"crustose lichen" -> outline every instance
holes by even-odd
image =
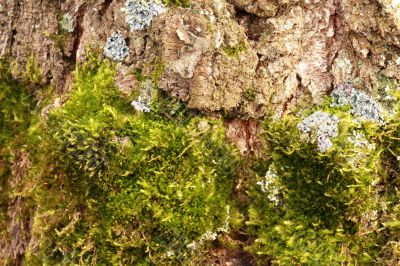
[[[297,126],[299,130],[303,133],[313,134],[312,135],[316,134],[317,140],[318,150],[321,152],[326,152],[333,145],[330,137],[336,137],[338,134],[338,126],[339,120],[336,115],[332,115],[328,113],[320,111],[318,111],[307,117],[301,122]]]
[[[154,96],[155,92],[154,84],[152,81],[148,79],[143,82],[139,97],[134,101],[132,101],[131,105],[133,106],[136,111],[143,112],[150,112],[151,110],[150,106]]]
[[[380,103],[375,100],[369,95],[364,92],[358,90],[350,83],[341,83],[331,93],[332,100],[331,107],[350,105],[351,108],[350,113],[356,117],[356,121],[361,119],[362,120],[367,120],[375,122],[381,124],[384,122],[383,115],[383,109]]]
[[[133,0],[129,0],[125,3],[125,7],[123,10],[126,14],[126,22],[129,24],[131,31],[144,30],[150,25],[153,18],[165,12],[166,8],[161,2],[153,0],[147,1]]]
[[[262,192],[267,193],[267,196],[269,200],[277,206],[281,204],[282,204],[281,186],[279,186],[278,181],[278,177],[275,170],[275,166],[271,165],[268,170],[263,180],[256,183],[260,186]]]
[[[117,61],[123,61],[128,54],[129,53],[129,49],[126,43],[124,36],[119,32],[114,32],[108,39],[105,47],[104,48],[104,52],[105,56]]]
[[[63,30],[67,31],[68,33],[72,33],[74,31],[73,18],[70,14],[66,13],[67,14],[64,14],[59,22],[60,28]]]

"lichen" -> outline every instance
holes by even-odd
[[[68,13],[67,13],[65,14],[64,14],[59,22],[59,25],[61,29],[69,33],[72,33],[74,30],[74,21],[72,16]]]
[[[307,117],[302,121],[298,125],[298,129],[302,132],[306,134],[312,135],[316,135],[318,148],[320,152],[325,152],[332,147],[332,143],[331,138],[338,136],[338,124],[339,120],[337,116],[329,114],[325,112],[318,111]]]
[[[125,8],[122,9],[126,14],[126,22],[129,24],[131,31],[143,30],[147,28],[151,23],[153,19],[163,13],[167,10],[165,6],[160,2],[155,0],[146,1],[134,0],[129,0],[125,2]]]
[[[261,181],[257,182],[257,185],[259,185],[262,191],[262,192],[267,193],[267,197],[269,201],[276,205],[280,205],[282,202],[281,188],[278,183],[278,177],[274,168],[274,165],[271,165],[268,170],[264,177]]]
[[[349,142],[353,144],[355,146],[353,147],[365,149],[370,151],[375,149],[376,145],[375,144],[368,141],[366,137],[364,132],[353,131],[353,132],[348,138]]]
[[[330,107],[345,106],[350,106],[350,110],[351,114],[355,116],[357,121],[366,120],[376,122],[380,124],[384,123],[383,109],[380,103],[375,100],[369,95],[364,92],[358,90],[350,83],[341,83],[332,91],[331,96],[332,102]]]
[[[129,48],[126,43],[124,36],[119,32],[114,32],[107,40],[107,42],[104,48],[104,55],[114,60],[119,61],[123,61],[125,58],[129,53]]]

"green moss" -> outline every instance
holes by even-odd
[[[136,79],[141,82],[145,79],[151,79],[154,84],[158,84],[159,81],[163,74],[165,70],[165,65],[161,60],[160,58],[157,58],[151,62],[149,62],[145,63],[144,68],[145,70],[146,68],[146,73],[141,70],[135,69],[134,71]]]
[[[129,102],[123,99],[114,84],[115,69],[109,62],[97,63],[92,61],[76,70],[76,84],[68,100],[63,107],[50,112],[42,133],[41,142],[34,157],[32,173],[39,182],[33,193],[38,208],[32,233],[39,240],[39,249],[30,251],[27,263],[38,261],[42,264],[119,264],[126,265],[141,264],[175,264],[201,255],[208,242],[207,236],[224,232],[235,214],[235,209],[229,197],[232,189],[236,155],[224,142],[224,134],[221,121],[193,117],[183,123],[156,115],[135,114]]]
[[[165,66],[161,61],[157,61],[154,65],[155,65],[155,69],[152,74],[152,79],[155,84],[157,84],[159,81],[161,77],[164,72],[165,68]]]
[[[31,84],[36,85],[41,83],[42,78],[39,66],[37,64],[35,59],[33,55],[31,55],[28,59],[26,65],[26,69],[24,75],[24,77],[26,77],[28,85],[29,84]]]
[[[56,47],[58,47],[63,53],[65,49],[65,44],[68,38],[69,34],[68,32],[64,31],[60,31],[60,33],[59,34],[51,33],[46,33],[46,37],[47,37],[53,41]]]
[[[167,4],[165,5],[173,6],[177,6],[186,8],[190,7],[191,3],[191,1],[189,0],[163,0],[163,3]]]
[[[275,180],[268,176],[270,182],[279,190],[280,204],[276,205],[269,200],[271,193],[276,194],[272,187],[263,192],[258,184],[248,190],[251,200],[248,225],[249,231],[254,233],[256,240],[250,250],[260,255],[268,256],[279,265],[299,264],[312,265],[337,265],[342,263],[361,264],[375,262],[379,251],[376,247],[381,240],[377,231],[379,224],[372,222],[370,226],[364,224],[367,217],[379,209],[376,190],[371,185],[380,178],[381,165],[378,151],[360,147],[355,147],[349,139],[353,132],[363,132],[369,141],[373,141],[373,137],[377,132],[377,127],[371,124],[355,124],[348,112],[338,109],[330,109],[327,105],[318,107],[327,112],[333,112],[340,118],[339,135],[333,140],[334,145],[327,153],[320,153],[315,144],[303,137],[297,127],[302,118],[291,114],[280,120],[266,120],[264,126],[264,137],[268,147],[268,152],[271,157],[265,164],[271,167]],[[261,181],[265,178],[260,176],[257,180]]]
[[[231,47],[227,46],[224,48],[223,49],[225,53],[228,57],[233,57],[237,59],[238,59],[241,53],[247,51],[247,46],[244,42],[240,42],[238,45]]]
[[[22,192],[29,186],[28,178],[23,171],[19,169],[19,165],[26,165],[27,144],[31,142],[30,128],[38,119],[35,110],[39,104],[40,93],[35,93],[42,89],[31,84],[25,81],[19,81],[13,78],[11,74],[11,63],[9,59],[4,58],[0,58],[0,235],[2,252],[7,252],[18,249],[26,243],[29,232],[24,230],[24,226],[29,224],[30,215],[33,209],[29,197]],[[10,255],[0,258],[5,265],[13,265],[13,261]],[[37,69],[28,63],[27,69],[28,71]],[[32,81],[36,81],[37,74],[31,76],[27,73],[27,77],[32,77]]]
[[[246,99],[250,101],[254,101],[256,99],[257,93],[254,88],[250,88],[246,90],[243,95]]]
[[[264,123],[262,136],[266,149],[263,156],[238,160],[237,154],[226,142],[222,121],[205,117],[156,87],[165,67],[160,62],[143,67],[149,72],[133,71],[139,82],[151,81],[155,84],[150,113],[136,113],[129,102],[115,86],[115,65],[107,61],[100,61],[94,53],[87,55],[88,61],[76,69],[74,87],[63,107],[53,108],[41,119],[41,109],[51,97],[51,89],[39,87],[41,71],[31,57],[25,70],[27,78],[20,82],[12,78],[9,61],[0,59],[0,237],[3,243],[9,243],[12,236],[6,230],[10,222],[7,212],[11,202],[17,195],[22,201],[23,210],[17,218],[29,223],[31,210],[35,210],[31,228],[32,244],[26,251],[24,264],[29,265],[174,265],[207,264],[203,258],[210,254],[212,238],[220,238],[218,244],[229,250],[239,250],[243,244],[262,262],[268,261],[280,265],[384,265],[395,264],[399,261],[400,219],[399,183],[400,125],[400,96],[394,80],[382,79],[375,87],[390,90],[397,100],[392,103],[392,113],[384,125],[380,126],[369,123],[355,123],[349,112],[349,106],[330,108],[329,99],[322,105],[312,107],[301,114],[288,115],[278,120],[267,118]],[[325,153],[318,152],[314,137],[301,135],[296,125],[306,116],[318,110],[334,114],[340,118],[339,135],[332,139],[333,147]],[[17,189],[10,186],[13,164],[20,153],[29,153],[30,172],[24,175]],[[354,132],[365,135],[365,139],[377,148],[357,147],[349,140]],[[225,235],[228,228],[248,235],[249,241],[238,242]],[[256,183],[265,182],[265,174],[269,169],[272,187],[266,188]],[[243,94],[249,101],[256,96],[250,88]],[[240,197],[240,205],[234,201]]]
[[[140,69],[135,68],[133,71],[133,73],[137,81],[142,82],[146,80],[146,77],[145,77]]]

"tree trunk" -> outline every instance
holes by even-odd
[[[129,44],[129,54],[119,66],[122,80],[129,74],[121,70],[127,67],[139,69],[150,76],[158,63],[166,67],[158,82],[160,88],[188,102],[190,107],[207,112],[223,111],[235,117],[262,117],[268,108],[278,112],[287,112],[298,103],[305,101],[317,102],[330,91],[333,86],[344,81],[354,83],[360,88],[374,92],[374,86],[381,75],[398,78],[400,37],[398,15],[400,8],[386,0],[367,0],[363,1],[343,0],[307,1],[291,0],[282,1],[262,0],[255,1],[241,0],[221,0],[193,1],[190,8],[172,8],[156,18],[146,30],[130,31],[123,8],[124,2],[105,0],[94,1],[6,0],[0,3],[0,55],[10,55],[22,68],[30,55],[34,57],[41,70],[43,82],[51,82],[61,94],[67,87],[69,74],[75,63],[83,60],[85,48],[92,46],[102,50],[108,37],[114,32],[120,31]],[[74,21],[69,31],[60,22],[65,15],[70,15]],[[134,82],[124,82],[125,86],[134,86]]]
[[[124,36],[130,52],[117,66],[118,72],[117,83],[123,92],[134,90],[138,82],[133,74],[134,70],[140,70],[145,77],[155,77],[158,87],[188,103],[189,107],[207,113],[225,113],[234,120],[228,128],[234,138],[245,138],[243,146],[246,151],[246,141],[256,142],[239,126],[248,127],[248,123],[239,123],[235,119],[259,119],[271,111],[279,115],[288,113],[298,104],[319,102],[334,86],[343,82],[352,82],[359,88],[373,94],[378,92],[377,83],[382,76],[400,80],[400,4],[393,0],[193,0],[189,8],[171,6],[167,11],[156,17],[145,30],[131,30],[126,20],[125,1],[107,0],[1,0],[0,5],[0,56],[8,56],[20,67],[13,72],[16,77],[22,75],[29,58],[33,57],[42,74],[40,82],[53,84],[58,95],[63,95],[70,87],[72,73],[77,63],[84,61],[86,48],[91,47],[102,52],[108,39],[116,31]],[[25,247],[26,243],[13,243],[17,246]]]

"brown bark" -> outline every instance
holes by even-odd
[[[6,0],[0,3],[0,55],[9,55],[22,67],[30,55],[34,56],[42,72],[43,81],[52,83],[60,94],[65,89],[67,77],[75,63],[84,59],[85,47],[92,46],[103,48],[107,38],[113,31],[121,31],[129,42],[130,53],[123,63],[128,67],[141,69],[150,76],[157,62],[167,66],[159,82],[159,87],[188,102],[190,107],[207,112],[224,111],[235,117],[256,118],[264,115],[267,108],[279,112],[288,112],[295,105],[304,101],[318,102],[334,85],[344,81],[351,81],[363,89],[373,91],[375,83],[381,74],[398,79],[399,67],[396,62],[400,45],[397,10],[389,1],[379,0],[302,0],[231,0],[227,2],[223,0],[192,1],[192,7],[188,9],[174,8],[156,18],[147,30],[131,32],[125,20],[125,14],[121,9],[125,2],[106,0],[90,1]],[[70,14],[74,20],[72,33],[60,32],[59,22],[63,14]],[[239,48],[236,56],[229,56],[225,51]]]

